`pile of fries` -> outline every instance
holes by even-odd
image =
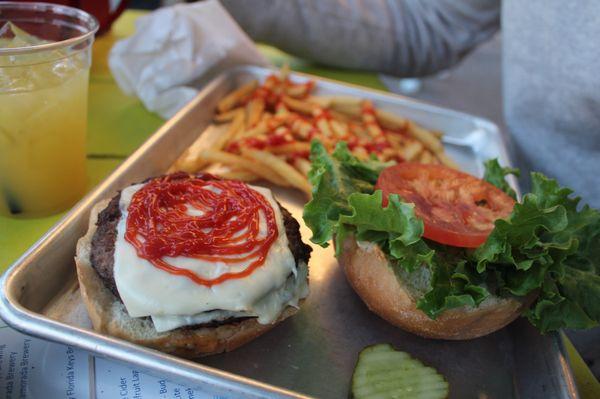
[[[314,81],[295,83],[288,79],[289,70],[285,66],[279,73],[270,75],[261,86],[256,80],[248,82],[226,96],[218,104],[214,122],[218,124],[228,124],[226,130],[208,146],[192,145],[173,166],[172,170],[196,172],[218,164],[226,166],[216,173],[226,178],[247,181],[265,179],[279,186],[299,188],[310,196],[311,187],[308,181],[310,142],[315,139],[320,140],[329,151],[333,151],[337,142],[346,141],[352,153],[362,160],[374,154],[381,160],[403,162],[407,161],[434,164],[443,164],[456,168],[456,164],[445,154],[441,139],[441,133],[428,130],[407,119],[374,107],[371,101],[352,97],[313,95]]]

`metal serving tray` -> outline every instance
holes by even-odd
[[[498,332],[475,340],[458,342],[423,339],[395,328],[370,312],[348,285],[330,249],[315,248],[310,263],[310,295],[299,313],[256,340],[233,352],[201,359],[196,363],[96,333],[91,328],[79,295],[73,259],[76,242],[87,230],[89,209],[99,200],[111,197],[119,189],[131,183],[165,172],[178,156],[208,128],[218,99],[245,81],[255,78],[263,79],[271,70],[255,67],[241,67],[224,72],[205,87],[196,99],[169,121],[91,193],[87,196],[8,270],[3,277],[0,316],[11,326],[25,333],[82,348],[98,356],[110,358],[134,365],[143,371],[225,397],[306,397],[335,398],[347,397],[351,375],[358,353],[364,346],[385,341],[435,367],[448,378],[451,398],[578,398],[577,391],[560,336],[556,334],[541,336],[525,320],[519,320]],[[483,174],[482,161],[497,156],[503,164],[509,164],[506,146],[497,127],[486,120],[425,104],[398,96],[310,76],[316,81],[318,93],[357,96],[373,100],[377,106],[410,118],[428,127],[444,132],[447,151],[465,170],[476,175]],[[301,193],[275,188],[275,194],[299,221],[304,200]],[[292,74],[293,80],[304,81],[310,77],[302,74]],[[302,233],[306,242],[309,237],[309,231],[303,226]]]

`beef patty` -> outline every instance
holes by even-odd
[[[121,216],[121,212],[119,208],[120,193],[113,197],[106,208],[98,214],[97,229],[92,239],[91,248],[91,264],[103,281],[105,285],[117,298],[121,299],[118,293],[114,277],[114,260],[115,244],[117,236],[117,225]],[[297,266],[301,262],[308,263],[312,249],[302,241],[298,223],[287,210],[278,203],[282,214],[285,230],[289,244],[289,248],[294,257]],[[205,180],[216,180],[219,178],[209,175],[198,175]],[[184,173],[180,173],[172,176],[176,177],[187,178],[190,176]]]

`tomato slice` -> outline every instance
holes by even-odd
[[[508,217],[513,209],[515,201],[501,190],[489,183],[467,174],[444,166],[412,163],[401,163],[382,170],[375,187],[383,191],[384,205],[387,205],[389,194],[397,194],[406,202],[415,203],[415,214],[424,221],[424,237],[439,243],[458,247],[475,248],[484,243],[494,227],[494,220]]]

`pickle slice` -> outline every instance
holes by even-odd
[[[380,399],[392,398],[405,399],[442,399],[447,397],[449,392],[448,381],[433,368],[426,366],[406,353],[397,351],[390,344],[378,344],[365,348],[360,352],[357,364],[352,379],[351,397],[358,399]]]

